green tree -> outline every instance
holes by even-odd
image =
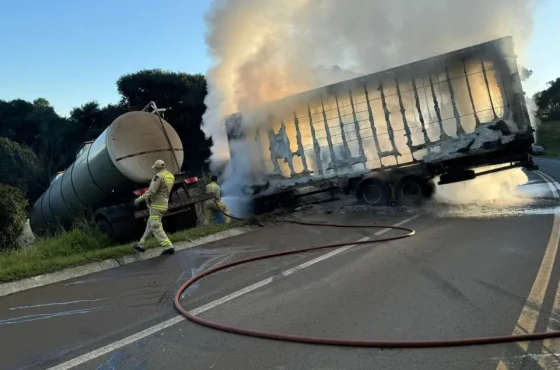
[[[4,184],[0,184],[0,250],[12,249],[17,248],[17,240],[22,232],[27,219],[25,211],[28,203],[23,193],[17,188],[9,186]]]
[[[47,100],[43,99],[38,99],[33,102],[34,108],[32,115],[32,119],[38,127],[39,135],[35,147],[31,146],[37,155],[39,162],[45,173],[46,178],[49,179],[62,169],[63,167],[73,155],[68,150],[72,144],[71,129],[71,123],[65,118],[59,116]]]
[[[548,82],[546,89],[537,93],[533,97],[537,107],[536,117],[542,121],[560,121],[560,78],[557,78],[556,80]]]
[[[140,110],[151,101],[155,101],[159,108],[168,108],[165,114],[166,119],[176,130],[183,143],[185,159],[183,166],[184,171],[198,173],[206,166],[205,162],[210,153],[209,149],[211,141],[206,139],[200,128],[202,116],[205,111],[204,99],[207,92],[206,80],[203,75],[171,72],[158,69],[152,70],[142,70],[136,73],[124,75],[117,82],[117,86],[122,98],[121,104],[128,107],[132,110]]]
[[[19,99],[9,101],[0,100],[0,136],[9,138],[11,140],[32,147],[37,141],[39,134],[37,125],[32,119],[32,115],[34,108],[33,104],[29,102]]]
[[[102,108],[96,101],[92,101],[72,110],[69,119],[71,123],[72,131],[72,136],[79,142],[78,147],[83,141],[93,140],[103,132],[118,116],[127,112],[128,108],[122,104],[110,104]]]
[[[6,184],[20,189],[23,193],[27,193],[28,185],[37,176],[38,162],[36,155],[30,148],[22,144],[19,144],[4,137],[0,137],[0,183]]]
[[[69,149],[75,145],[70,128],[71,122],[65,118],[58,115],[46,99],[40,98],[30,103],[22,100],[0,101],[0,135],[20,144],[24,144],[31,148],[38,160],[38,167],[36,180],[29,189],[28,195],[31,201],[35,200],[48,187],[49,179],[66,165],[72,162],[73,153]]]

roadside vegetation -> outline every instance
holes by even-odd
[[[6,250],[12,248],[23,231],[27,216],[25,211],[27,204],[24,194],[21,190],[15,187],[0,183],[0,251]]]
[[[132,244],[116,245],[104,234],[94,228],[87,226],[79,226],[70,231],[48,238],[43,238],[36,241],[32,247],[23,249],[11,249],[0,252],[0,283],[8,282],[95,262],[122,257],[135,253],[132,249]],[[201,226],[177,232],[169,235],[170,239],[175,243],[192,240],[243,225],[242,222],[231,221],[231,224],[214,224],[207,226]],[[147,246],[149,250],[158,246],[155,240],[151,239]]]
[[[544,148],[544,155],[548,157],[560,158],[560,77],[555,80],[547,83],[547,88],[537,93],[533,96],[533,100],[537,108],[535,114],[540,123],[537,127],[537,132],[536,143]]]
[[[132,244],[117,245],[105,234],[100,231],[89,221],[89,217],[85,215],[76,219],[73,229],[69,231],[60,231],[48,237],[39,238],[33,245],[26,248],[18,247],[17,240],[23,230],[27,217],[26,212],[27,200],[24,194],[26,181],[19,181],[11,181],[16,187],[0,183],[0,284],[57,271],[67,268],[79,266],[94,262],[118,258],[133,254]],[[215,224],[183,230],[169,235],[173,243],[192,240],[242,225],[245,223],[234,221],[230,224]],[[198,188],[192,190],[198,194],[204,191],[207,184],[210,180],[210,173],[204,173],[199,177]],[[203,214],[202,204],[196,204],[198,220],[202,220]],[[147,245],[147,249],[158,248],[157,242],[152,238]]]
[[[556,158],[560,158],[560,121],[549,121],[547,122],[543,122],[537,126],[536,144],[542,146],[545,151],[544,156],[549,157]]]

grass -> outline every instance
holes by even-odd
[[[541,146],[544,148],[545,152],[544,156],[549,157],[556,158],[560,158],[560,122],[542,122],[537,127],[536,140],[536,144]]]
[[[97,230],[83,227],[74,229],[68,232],[62,233],[56,237],[40,239],[30,248],[0,252],[0,283],[8,282],[74,267],[100,261],[122,257],[134,253],[131,248],[133,244],[114,245],[108,237]],[[232,221],[230,225],[222,224],[216,224],[189,229],[168,235],[174,243],[191,240],[243,225],[243,223]],[[156,242],[152,237],[146,248],[154,248],[158,246]]]

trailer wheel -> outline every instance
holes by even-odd
[[[391,197],[391,189],[390,185],[386,182],[376,178],[368,178],[361,182],[358,186],[356,193],[357,199],[360,204],[365,204],[373,206],[381,206],[385,205],[390,201]]]
[[[430,179],[425,181],[425,185],[423,188],[423,194],[426,199],[431,199],[435,193],[436,191],[436,186],[433,180]]]
[[[104,218],[100,218],[96,220],[96,225],[100,231],[108,235],[111,239],[115,240],[116,239],[116,235],[110,223]]]
[[[297,200],[295,196],[295,193],[291,191],[287,191],[289,192],[285,192],[278,194],[276,200],[280,206],[281,207],[288,207],[295,206],[297,202]]]
[[[431,198],[431,197],[435,191],[435,187],[432,182],[413,176],[404,176],[399,182],[396,187],[396,200],[399,205],[408,206],[419,206],[427,199]]]
[[[163,218],[164,225],[164,229],[174,232],[191,228],[196,226],[197,222],[197,215],[195,206],[194,204],[183,212],[174,215],[168,216]]]

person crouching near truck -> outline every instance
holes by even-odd
[[[231,220],[229,216],[229,211],[227,207],[221,200],[221,192],[220,187],[217,183],[217,176],[213,175],[211,177],[211,181],[206,187],[206,194],[213,194],[214,198],[206,201],[204,206],[205,210],[204,215],[204,225],[209,225],[213,212],[217,210],[221,211],[224,215],[226,224],[230,224]]]
[[[134,202],[136,206],[145,201],[149,211],[149,216],[144,234],[138,243],[133,246],[136,251],[145,252],[145,244],[147,239],[153,234],[161,246],[165,248],[161,254],[173,254],[175,250],[170,240],[163,229],[162,218],[168,208],[168,203],[171,191],[174,185],[175,180],[174,175],[167,170],[163,160],[157,160],[152,167],[157,172],[152,180],[148,189],[144,194],[137,198]]]

